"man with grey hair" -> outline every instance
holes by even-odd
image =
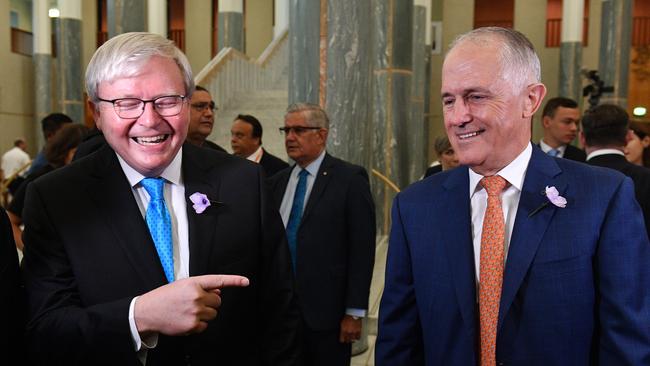
[[[86,83],[91,111],[107,142],[102,149],[30,184],[24,209],[25,225],[24,240],[26,248],[23,267],[29,306],[28,353],[38,363],[104,365],[214,365],[293,365],[296,357],[296,331],[299,318],[293,296],[293,283],[288,252],[279,215],[270,207],[261,169],[231,156],[185,143],[189,120],[189,100],[194,87],[191,70],[185,55],[167,39],[151,33],[125,33],[109,40],[97,50],[87,68]]]
[[[285,116],[285,125],[279,129],[285,134],[285,144],[288,155],[296,164],[279,172],[269,180],[285,226],[297,285],[297,295],[302,317],[302,355],[300,365],[323,366],[350,365],[351,343],[361,338],[362,320],[366,313],[374,261],[375,237],[375,218],[374,205],[370,191],[368,176],[364,168],[346,162],[329,155],[326,151],[329,122],[326,113],[320,106],[306,103],[290,105]]]
[[[523,34],[509,28],[478,28],[457,38],[443,62],[441,92],[445,127],[451,143],[459,157],[461,167],[432,176],[414,184],[396,196],[392,208],[392,221],[384,291],[381,301],[375,365],[642,365],[650,360],[650,248],[639,206],[635,201],[632,181],[621,174],[564,159],[551,158],[530,143],[531,120],[547,90],[540,80],[539,61],[533,47]]]

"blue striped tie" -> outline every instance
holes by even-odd
[[[169,212],[165,203],[163,192],[165,181],[161,178],[144,178],[141,182],[141,184],[149,194],[150,198],[149,204],[146,213],[146,222],[148,226],[168,282],[174,282],[174,271],[171,221]]]
[[[287,239],[292,259],[293,270],[295,274],[296,266],[297,233],[303,213],[303,209],[307,185],[307,181],[308,171],[301,169],[293,200],[292,207],[286,229]]]

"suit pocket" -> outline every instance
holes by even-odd
[[[536,261],[531,268],[531,275],[537,278],[543,279],[548,278],[560,277],[581,272],[587,272],[591,273],[593,270],[592,259],[591,255],[580,255],[577,256],[549,261]]]

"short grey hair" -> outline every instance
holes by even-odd
[[[194,82],[190,64],[186,56],[175,46],[174,42],[156,34],[144,32],[131,32],[118,35],[110,39],[97,49],[87,68],[85,77],[86,89],[89,99],[98,102],[97,88],[101,82],[112,81],[121,78],[136,76],[141,72],[144,65],[153,55],[173,59],[179,67],[183,78],[185,89],[185,95],[189,97],[194,90]]]
[[[501,71],[502,77],[512,84],[514,88],[525,88],[528,84],[541,82],[541,68],[539,58],[530,40],[522,33],[510,28],[494,27],[481,27],[473,30],[459,36],[451,43],[449,53],[457,46],[462,43],[469,41],[479,45],[485,45],[496,39],[503,44],[499,51]]]
[[[307,124],[311,127],[320,127],[325,129],[329,129],[329,119],[326,113],[319,105],[310,103],[294,103],[289,106],[286,111],[285,117],[290,114],[300,112],[307,112],[305,115]]]

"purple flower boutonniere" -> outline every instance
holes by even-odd
[[[567,203],[566,198],[560,196],[558,190],[553,186],[546,186],[544,191],[541,192],[541,194],[546,196],[548,200],[541,205],[530,213],[527,217],[531,217],[539,212],[551,203],[556,206],[561,208],[565,208]]]
[[[204,193],[196,192],[189,196],[190,199],[193,204],[193,208],[197,214],[202,214],[212,203],[219,204],[222,202],[214,201],[210,200]]]
[[[545,193],[550,202],[554,204],[556,206],[561,208],[565,208],[567,203],[567,201],[564,197],[560,196],[558,191],[554,186],[548,187],[550,186],[546,186],[545,191]]]

